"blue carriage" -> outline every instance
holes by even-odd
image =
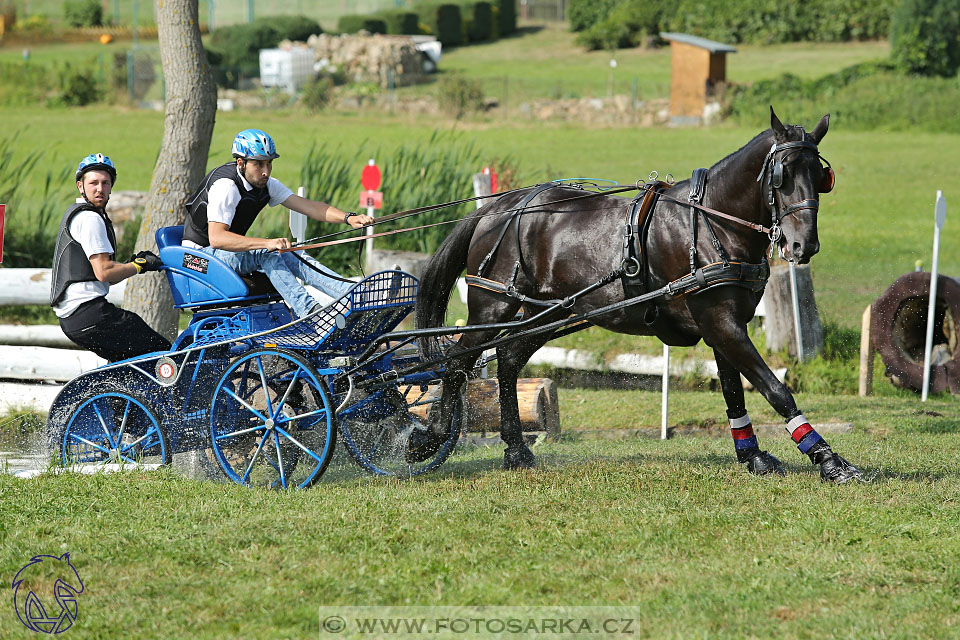
[[[286,488],[310,486],[319,479],[332,459],[338,437],[356,463],[375,474],[412,476],[434,469],[448,459],[460,434],[463,418],[462,399],[450,411],[439,411],[441,364],[411,373],[420,358],[410,339],[391,343],[388,335],[414,309],[418,279],[400,270],[379,272],[359,281],[346,295],[304,318],[295,319],[263,274],[243,278],[212,254],[181,246],[182,226],[161,228],[155,235],[176,308],[191,310],[193,319],[167,352],[153,353],[87,371],[66,384],[49,410],[48,431],[56,458],[63,464],[104,463],[170,463],[174,454],[198,450],[229,479],[242,485]],[[450,433],[435,455],[423,461],[408,461],[407,443],[414,431],[427,429],[444,414],[447,425],[433,425],[436,433]],[[374,358],[368,355],[375,340]]]

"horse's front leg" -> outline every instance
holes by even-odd
[[[723,307],[719,305],[711,311],[704,309],[694,315],[705,341],[730,364],[743,374],[786,421],[786,428],[802,454],[806,454],[813,464],[819,465],[821,479],[839,484],[861,477],[859,470],[833,451],[824,438],[815,431],[806,418],[797,407],[792,395],[785,385],[777,379],[762,358],[749,338],[745,325],[735,321],[732,313],[724,313]]]
[[[738,462],[746,465],[749,472],[758,475],[785,475],[781,462],[769,452],[761,450],[745,405],[742,381],[739,372],[716,348],[714,351],[723,395],[727,406],[727,413]]]

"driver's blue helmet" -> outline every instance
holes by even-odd
[[[84,174],[89,171],[94,170],[99,170],[106,171],[111,177],[112,183],[116,183],[117,174],[115,166],[109,157],[97,152],[96,154],[91,154],[82,159],[79,164],[75,176],[77,181],[81,181]]]
[[[234,140],[232,148],[232,153],[235,158],[239,157],[257,160],[264,160],[273,159],[278,157],[273,139],[269,135],[263,131],[258,129],[246,129],[237,134]]]

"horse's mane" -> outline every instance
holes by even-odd
[[[711,167],[711,172],[725,168],[728,163],[733,162],[735,158],[739,158],[742,153],[753,146],[761,143],[762,140],[765,147],[768,143],[766,141],[772,134],[772,130],[768,129],[759,133],[740,148],[721,159]],[[800,125],[784,124],[786,130],[797,134],[797,140],[810,140],[810,134]],[[795,136],[790,135],[791,139]]]

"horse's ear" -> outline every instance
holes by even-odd
[[[819,144],[828,131],[830,114],[825,114],[821,119],[815,128],[810,134],[816,144]]]
[[[782,140],[786,133],[786,129],[778,117],[775,113],[773,108],[771,104],[770,108],[771,122],[771,128],[777,138]]]

